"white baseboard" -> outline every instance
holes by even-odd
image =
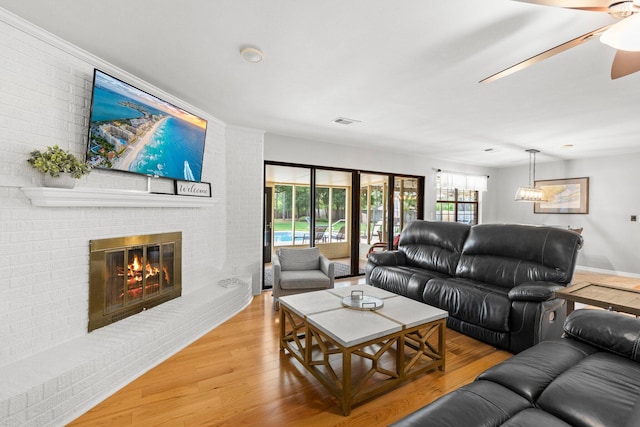
[[[605,274],[616,276],[622,276],[627,277],[636,278],[640,279],[640,274],[636,273],[627,272],[623,272],[605,269],[596,268],[577,265],[576,270],[596,273]]]

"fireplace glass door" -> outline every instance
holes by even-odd
[[[90,285],[90,308],[89,331],[181,295],[181,277],[181,239],[176,238],[181,233],[167,233],[163,235],[134,236],[120,239],[105,239],[91,242]]]

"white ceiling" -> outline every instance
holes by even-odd
[[[539,6],[507,0],[459,0],[455,2],[426,0],[129,0],[78,1],[74,0],[0,0],[0,6],[211,114],[227,122],[279,134],[358,146],[364,150],[389,147],[409,153],[419,153],[440,159],[496,167],[528,163],[527,147],[542,150],[537,160],[586,158],[640,151],[637,113],[640,106],[640,72],[611,82],[609,74],[615,51],[596,39],[491,84],[478,84],[479,80],[549,48],[614,21],[608,14]],[[264,50],[265,58],[261,64],[243,63],[238,50],[248,44]],[[362,121],[349,127],[331,123],[340,116]]]

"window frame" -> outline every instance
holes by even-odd
[[[442,222],[459,222],[474,225],[478,224],[479,217],[480,199],[479,191],[475,190],[461,190],[457,188],[441,188],[438,181],[436,188],[436,203],[435,207],[436,213],[436,220]],[[442,214],[442,210],[437,208],[443,204],[448,204],[453,205],[453,217],[456,221],[451,221],[445,220]],[[461,221],[459,216],[461,212],[466,212],[460,209],[460,205],[473,205],[473,208],[471,212],[471,217],[469,222]],[[459,194],[463,192],[473,195],[473,200],[466,200],[460,198],[465,196]],[[441,199],[442,194],[448,194],[453,191],[453,199]]]

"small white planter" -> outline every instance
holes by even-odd
[[[43,184],[45,187],[66,188],[74,188],[76,180],[70,173],[60,173],[59,177],[54,177],[47,173],[43,177]]]

